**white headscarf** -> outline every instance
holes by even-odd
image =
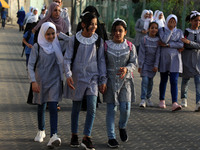
[[[165,27],[165,20],[164,13],[162,11],[158,11],[160,12],[157,12],[157,16],[155,21],[158,23],[159,27],[159,28],[164,27]],[[163,14],[163,18],[161,19],[159,19],[160,14]]]
[[[148,30],[149,25],[150,21],[150,18],[146,18],[144,17],[148,12],[149,14],[149,11],[145,9],[145,11],[144,9],[141,15],[141,19],[144,21],[144,25],[143,29]]]
[[[157,9],[154,13],[153,19],[156,20],[157,17],[157,13],[160,11],[158,10]]]
[[[152,14],[152,18],[149,18],[151,23],[153,20],[153,11],[151,10],[149,10],[149,14]]]
[[[34,15],[34,11],[37,10],[38,12],[38,9],[37,8],[33,8],[32,13],[32,15],[27,18],[26,24],[29,23],[37,22],[38,20],[38,14],[36,15]]]
[[[171,14],[167,17],[166,21],[165,28],[169,30],[168,25],[169,20],[172,18],[174,18],[176,22],[177,25],[178,21],[178,20],[176,15],[172,14]],[[175,27],[173,30],[173,32],[175,32],[177,28]]]
[[[46,54],[50,54],[54,52],[55,52],[57,58],[57,62],[58,64],[62,64],[63,62],[63,56],[61,50],[61,49],[57,36],[56,31],[56,27],[53,23],[49,22],[46,22],[42,24],[38,37],[38,44],[42,47]],[[48,42],[45,37],[45,35],[47,31],[50,28],[54,29],[55,33],[55,40],[54,38],[53,42]]]

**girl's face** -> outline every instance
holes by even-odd
[[[176,26],[176,20],[173,18],[172,18],[168,21],[168,25],[167,23],[169,30],[171,28],[175,28]]]
[[[34,10],[33,14],[36,15],[37,15],[38,11],[36,10]]]
[[[119,26],[116,26],[113,38],[113,41],[116,43],[122,43],[124,40],[124,38],[127,33],[127,32],[122,25],[117,25]]]
[[[151,37],[155,37],[158,32],[158,25],[155,23],[154,23],[150,26],[149,31],[149,36]]]
[[[61,10],[59,6],[56,6],[53,11],[51,16],[53,16],[51,17],[56,19],[60,17]]]
[[[49,28],[46,32],[45,35],[45,39],[49,42],[53,42],[55,38],[55,34],[56,34],[54,29],[53,28]]]
[[[163,19],[163,14],[162,12],[159,16],[159,19]]]
[[[149,13],[146,13],[144,16],[145,19],[149,17]]]
[[[88,37],[92,36],[95,32],[97,28],[97,18],[93,18],[91,21],[91,23],[89,27],[88,28],[87,30],[86,28],[86,26],[83,22],[82,24],[84,35],[84,36]]]
[[[153,14],[151,12],[149,15],[149,18],[152,18],[153,16]]]
[[[200,24],[200,16],[197,16],[197,17],[190,21],[191,25],[191,29],[196,30],[199,28]]]

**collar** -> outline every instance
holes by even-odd
[[[155,41],[159,41],[159,39],[160,38],[156,37],[153,38],[148,35],[146,35],[145,38],[150,41],[155,42]]]
[[[92,37],[87,38],[83,36],[82,36],[81,32],[82,34],[82,30],[78,32],[77,31],[76,35],[75,35],[78,41],[83,44],[88,44],[88,45],[92,44],[97,41],[98,37],[98,35],[96,33],[91,36]]]
[[[194,34],[199,34],[200,33],[200,29],[196,30],[193,30],[189,28],[186,29],[186,30],[191,33]]]
[[[118,43],[120,44],[116,43],[115,43],[111,40],[106,41],[106,42],[108,46],[109,47],[115,50],[119,50],[126,49],[128,46],[126,38],[123,43]]]

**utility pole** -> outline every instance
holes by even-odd
[[[18,1],[18,10],[20,10],[20,4],[19,0]]]

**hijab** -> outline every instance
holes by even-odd
[[[48,12],[48,14],[41,20],[39,22],[35,28],[37,30],[39,29],[44,22],[51,22],[56,26],[57,32],[57,33],[64,32],[62,33],[67,33],[68,31],[67,25],[62,17],[59,16],[59,18],[52,18],[52,13],[54,10],[56,6],[60,6],[56,3],[54,2],[52,2],[49,7]]]
[[[156,19],[155,21],[158,23],[159,27],[160,28],[165,27],[165,20],[164,13],[162,11],[158,11],[160,12],[157,12]],[[159,19],[160,14],[163,14],[163,18],[161,19]]]
[[[38,37],[38,43],[43,49],[46,54],[50,54],[54,52],[55,52],[56,58],[57,58],[57,62],[58,64],[62,64],[63,62],[63,56],[61,50],[60,44],[57,37],[56,31],[56,27],[53,23],[49,22],[46,22],[42,24]],[[55,40],[54,38],[53,42],[48,42],[45,37],[45,35],[47,31],[50,28],[54,29],[55,33]]]
[[[178,21],[178,20],[176,15],[172,14],[171,14],[167,17],[166,21],[165,28],[169,30],[170,30],[168,27],[168,23],[171,18],[174,18],[176,22],[177,25]],[[173,30],[174,33],[177,29],[176,26]]]
[[[145,11],[144,9],[141,15],[141,19],[144,21],[144,25],[143,29],[148,30],[149,25],[150,21],[150,18],[146,18],[144,17],[148,12],[149,14],[149,11],[145,9]]]
[[[37,10],[38,12],[38,9],[37,8],[33,8],[32,13],[32,15],[27,18],[26,24],[29,23],[37,22],[38,20],[38,14],[36,15],[34,15],[34,11]]]

